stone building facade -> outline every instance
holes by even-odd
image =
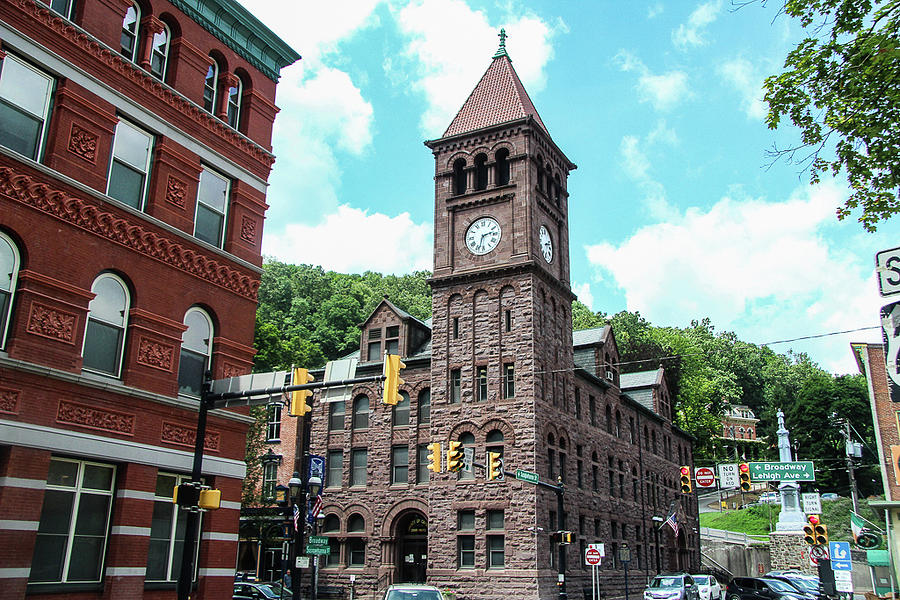
[[[207,367],[218,378],[250,372],[267,178],[272,167],[271,136],[279,71],[300,57],[243,8],[229,0],[186,2],[179,0],[0,0],[0,516],[0,598],[172,598],[180,555],[177,508],[171,502],[173,487],[189,473],[195,438],[200,381]],[[231,597],[246,433],[250,420],[244,412],[212,411],[205,441],[204,474],[206,482],[222,491],[222,509],[203,515],[195,598]]]
[[[542,482],[563,482],[563,529],[574,532],[575,542],[565,547],[565,579],[570,598],[590,597],[590,573],[582,558],[587,543],[605,542],[606,553],[601,572],[604,594],[620,594],[625,582],[618,550],[631,549],[631,576],[699,567],[696,500],[677,491],[678,465],[692,464],[691,438],[672,424],[670,417],[623,394],[619,386],[618,351],[609,328],[572,333],[566,181],[574,165],[551,138],[502,47],[442,138],[427,142],[435,157],[435,222],[432,320],[422,323],[385,300],[362,325],[357,377],[381,373],[383,352],[399,352],[405,363],[400,405],[384,406],[378,384],[356,386],[347,401],[315,404],[312,422],[312,453],[326,457],[324,508],[318,532],[330,538],[331,555],[322,561],[318,581],[330,591],[347,588],[352,574],[357,597],[368,597],[396,581],[428,581],[470,600],[503,598],[557,598],[560,563],[554,536],[559,518],[556,492],[510,476],[518,469],[538,474]],[[452,439],[475,451],[472,471],[446,472],[446,451]],[[507,475],[504,481],[488,481],[483,467],[488,450],[502,453]],[[429,472],[427,443],[442,443],[442,472]],[[678,537],[652,519],[675,511],[680,522]]]

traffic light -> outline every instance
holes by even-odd
[[[389,405],[397,405],[401,398],[399,394],[399,386],[405,382],[399,375],[400,370],[406,366],[400,359],[399,355],[395,355],[385,354],[384,360],[383,373],[385,377],[383,388],[383,403]]]
[[[501,480],[504,478],[503,469],[503,463],[501,453],[497,452],[488,452],[488,480]]]
[[[206,510],[214,510],[220,508],[221,500],[221,491],[214,489],[202,489],[199,495],[198,504],[199,508]]]
[[[192,482],[184,482],[174,488],[173,498],[173,502],[182,508],[189,508],[198,506],[201,490],[201,484]]]
[[[741,492],[746,492],[751,490],[751,485],[749,463],[739,463],[739,484]]]
[[[820,522],[814,526],[815,540],[817,545],[828,545],[828,537],[827,526]]]
[[[808,523],[804,525],[803,530],[804,536],[804,540],[807,545],[813,546],[817,544],[816,540],[815,527],[819,522],[819,517],[816,515],[808,515]]]
[[[429,463],[427,467],[430,471],[437,473],[441,472],[441,464],[442,460],[441,453],[441,445],[438,441],[427,445],[427,449],[431,452],[427,456]]]
[[[457,441],[450,441],[448,445],[449,447],[447,453],[447,470],[450,472],[457,472],[461,470],[463,465],[462,463],[463,455],[461,447],[461,442]]]
[[[689,466],[681,466],[680,469],[680,478],[681,494],[690,494],[692,490],[691,474],[691,470]]]
[[[307,399],[312,396],[312,390],[297,390],[290,393],[291,397],[290,416],[304,416],[312,410],[307,401]],[[293,370],[292,385],[302,385],[314,381],[314,377],[308,373],[307,368],[296,368]]]
[[[560,537],[560,544],[571,544],[574,540],[574,536],[573,532],[569,531],[559,531]]]

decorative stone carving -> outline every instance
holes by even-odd
[[[187,184],[179,179],[170,174],[167,179],[166,194],[166,201],[178,207],[183,209],[185,205],[185,200],[187,189]]]
[[[223,367],[223,377],[228,378],[235,377],[247,374],[247,369],[238,365],[230,363],[225,363]]]
[[[146,228],[136,220],[121,218],[83,199],[70,196],[61,191],[52,189],[46,184],[37,182],[30,176],[20,173],[9,167],[0,167],[0,194],[14,200],[68,222],[75,226],[129,248],[252,300],[256,300],[259,281],[237,270],[210,258],[182,244],[177,238],[161,235]]]
[[[164,421],[161,436],[162,441],[184,446],[194,447],[196,440],[196,429],[178,424]],[[204,449],[212,451],[218,451],[220,442],[220,434],[217,432],[207,432],[204,441]]]
[[[256,220],[243,214],[240,231],[240,238],[250,243],[254,243],[256,238]]]
[[[91,163],[95,163],[98,139],[97,135],[81,127],[77,124],[73,123],[70,132],[70,136],[68,146],[68,151]]]
[[[135,415],[103,409],[63,400],[58,405],[57,422],[72,424],[94,429],[129,435],[134,434]]]
[[[173,345],[163,343],[143,337],[140,337],[137,359],[137,363],[167,372],[171,372],[173,363],[174,349]]]
[[[75,314],[65,312],[38,302],[32,302],[29,313],[26,330],[30,333],[44,337],[73,344],[74,340],[75,323],[77,318]]]
[[[0,388],[0,412],[10,413],[14,414],[17,413],[18,401],[20,394],[20,390],[5,388]]]

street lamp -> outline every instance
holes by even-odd
[[[658,576],[660,572],[660,554],[659,531],[665,521],[665,519],[661,516],[654,515],[651,520],[655,523],[654,527],[655,549],[656,571]]]
[[[300,592],[299,571],[297,567],[297,558],[302,550],[302,526],[299,519],[294,519],[294,513],[297,509],[298,504],[302,503],[301,491],[303,483],[298,472],[294,471],[292,476],[288,483],[290,498],[290,518],[292,523],[296,523],[294,530],[294,541],[291,545],[291,562],[290,566],[291,574],[291,592],[294,599],[300,599]]]
[[[310,499],[317,497],[322,488],[322,478],[317,474],[313,474],[308,478],[307,487]],[[314,556],[312,564],[311,591],[312,590],[311,596],[312,600],[316,600],[317,594],[318,568],[318,564],[319,556]],[[317,519],[313,519],[311,523],[311,535],[317,535],[318,523]]]
[[[322,479],[317,475],[313,475],[309,478],[308,485],[309,493],[312,498],[318,496],[320,491],[322,487]]]

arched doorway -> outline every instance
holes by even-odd
[[[422,513],[416,510],[412,510],[401,515],[397,520],[396,533],[396,545],[398,556],[395,562],[397,566],[396,582],[407,583],[425,583],[427,573],[427,519]]]

